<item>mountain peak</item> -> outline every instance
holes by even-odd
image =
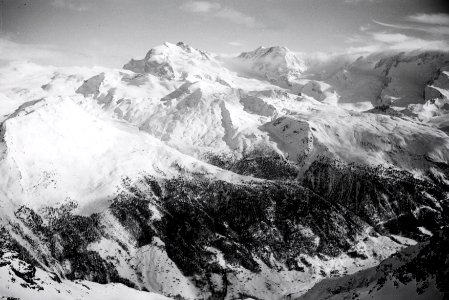
[[[239,56],[241,58],[249,58],[260,57],[268,55],[286,55],[290,53],[294,55],[294,53],[290,51],[287,47],[281,46],[273,46],[269,47],[259,46],[258,48],[252,51],[246,52],[241,53]]]
[[[221,68],[219,63],[208,53],[194,48],[183,42],[179,42],[175,44],[165,42],[164,44],[155,47],[149,50],[146,55],[142,60],[137,60],[131,59],[123,68],[139,73],[148,73],[161,78],[170,79],[178,79],[185,80],[189,77],[192,82],[199,79],[216,78],[210,74],[215,74],[227,72]]]
[[[176,42],[176,46],[177,46],[184,50],[184,51],[191,52],[191,51],[196,49],[193,48],[189,45],[181,41],[177,43]]]
[[[260,76],[265,78],[272,82],[283,83],[289,85],[291,81],[298,77],[302,73],[306,70],[306,65],[294,52],[290,51],[287,47],[279,46],[265,47],[261,46],[252,51],[242,53],[236,58],[248,66],[252,73],[256,73]]]

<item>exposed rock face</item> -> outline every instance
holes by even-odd
[[[307,171],[303,181],[304,185],[330,201],[336,201],[357,215],[367,223],[381,231],[386,230],[391,233],[408,236],[417,240],[422,235],[417,228],[422,226],[436,230],[448,223],[446,212],[448,208],[445,199],[448,187],[416,179],[408,173],[390,169],[364,167],[355,165],[343,166],[332,163],[315,161]],[[434,201],[437,197],[441,201]]]
[[[73,215],[70,207],[42,211],[43,219],[31,210],[23,207],[16,212],[16,218],[25,225],[11,224],[18,234],[39,244],[47,251],[30,253],[42,257],[37,260],[49,266],[60,265],[59,276],[71,279],[84,279],[102,283],[121,282],[127,285],[166,294],[173,297],[178,295],[187,298],[234,297],[244,290],[250,295],[266,299],[281,292],[277,287],[249,290],[237,288],[236,280],[243,284],[256,278],[274,284],[275,280],[265,273],[267,268],[276,273],[290,273],[283,280],[293,286],[283,292],[295,293],[294,278],[299,276],[313,281],[312,276],[329,276],[325,260],[331,264],[343,257],[350,261],[375,261],[392,253],[381,249],[386,245],[397,249],[401,246],[393,239],[378,248],[371,248],[371,244],[390,232],[420,240],[425,238],[417,227],[424,227],[433,232],[447,222],[447,204],[441,200],[444,196],[439,188],[416,180],[408,175],[381,169],[373,170],[352,166],[351,170],[324,162],[311,165],[303,183],[313,190],[306,189],[293,181],[278,181],[235,185],[219,181],[177,178],[163,181],[147,178],[136,185],[125,183],[127,190],[113,200],[106,211],[86,217]],[[152,264],[145,266],[134,260],[140,249],[148,251],[162,251],[154,259],[166,255],[165,263],[173,264],[180,279],[187,292],[170,285],[164,278],[154,278],[146,271]],[[313,265],[310,261],[315,261],[321,256],[323,266]],[[338,266],[333,272],[345,272]],[[109,243],[109,250],[104,248]]]
[[[98,96],[100,92],[99,89],[105,77],[105,76],[104,72],[100,74],[92,77],[87,80],[84,81],[83,85],[80,86],[76,91],[76,93],[82,94],[84,96],[93,95],[94,97]]]
[[[447,66],[441,68],[436,71],[434,77],[430,80],[428,84],[425,88],[424,93],[425,100],[429,101],[430,100],[441,100],[448,100],[448,94],[447,90],[449,89],[449,67]]]

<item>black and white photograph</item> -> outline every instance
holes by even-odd
[[[449,299],[449,2],[445,0],[0,0],[0,300],[440,300]]]

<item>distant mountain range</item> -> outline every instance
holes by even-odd
[[[122,69],[38,66],[27,62],[15,62],[0,71],[0,296],[24,299],[166,299],[384,299],[397,295],[409,299],[444,299],[448,291],[447,227],[449,223],[449,52],[425,51],[334,55],[316,60],[281,47],[260,47],[231,58],[204,52],[181,42],[176,44],[166,43],[150,50],[142,60],[131,59]]]

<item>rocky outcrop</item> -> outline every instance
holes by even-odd
[[[443,186],[414,178],[410,173],[392,169],[386,169],[381,167],[373,168],[354,164],[350,165],[344,165],[330,162],[326,159],[319,161],[315,161],[307,171],[304,177],[303,184],[329,201],[338,202],[372,226],[383,232],[388,232],[411,237],[418,240],[424,237],[417,227],[421,226],[435,230],[448,223],[447,213],[449,206],[445,198],[448,188]]]

